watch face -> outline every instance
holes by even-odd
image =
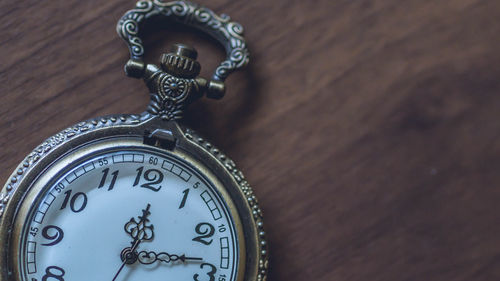
[[[129,148],[121,151],[104,151],[87,156],[83,161],[78,160],[55,175],[37,198],[27,214],[20,238],[19,275],[23,281],[79,281],[98,280],[119,281],[170,280],[221,281],[237,279],[240,250],[236,223],[224,197],[213,182],[197,168],[180,157],[150,149]]]

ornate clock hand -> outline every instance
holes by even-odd
[[[149,210],[151,205],[148,203],[147,208],[142,210],[142,216],[138,216],[139,222],[136,221],[133,217],[125,224],[124,228],[125,232],[129,234],[133,239],[131,243],[133,247],[127,247],[122,250],[121,254],[122,264],[112,280],[115,281],[118,276],[121,272],[126,264],[133,264],[137,259],[136,249],[142,241],[151,241],[154,237],[154,225],[147,225],[149,222],[148,216],[151,214]]]
[[[152,224],[148,227],[149,220],[147,217],[151,214],[149,210],[151,205],[148,204],[146,209],[142,209],[142,216],[139,216],[139,223],[132,217],[129,222],[126,223],[124,227],[125,232],[127,233],[134,239],[131,244],[134,245],[136,241],[151,241],[154,237],[154,227]]]
[[[185,254],[179,255],[181,256],[174,254],[170,254],[166,252],[155,253],[154,251],[140,251],[137,256],[139,263],[144,264],[152,264],[158,261],[166,263],[174,262],[179,260],[185,263],[188,261],[202,261],[203,259],[204,258],[192,257],[188,257],[187,258]]]
[[[204,260],[202,258],[194,257],[186,257],[185,254],[182,255],[178,258],[183,262],[184,262],[191,260],[196,261],[200,261]]]

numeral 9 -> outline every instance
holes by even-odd
[[[46,239],[53,242],[42,244],[44,246],[52,246],[58,244],[63,239],[64,235],[64,233],[62,229],[54,225],[49,225],[42,229],[42,236]],[[52,231],[54,229],[55,233]]]

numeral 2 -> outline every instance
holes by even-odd
[[[202,222],[204,223],[199,223],[195,228],[196,233],[200,235],[196,237],[191,240],[199,242],[205,245],[210,245],[213,241],[213,239],[207,240],[206,239],[211,237],[213,236],[215,232],[215,228],[210,223]]]

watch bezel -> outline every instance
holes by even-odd
[[[256,199],[251,189],[241,173],[235,168],[234,163],[219,151],[191,130],[182,128],[174,121],[164,121],[157,117],[145,113],[141,115],[119,115],[102,117],[83,122],[69,128],[48,139],[30,154],[26,158],[18,167],[0,193],[0,246],[0,281],[12,281],[15,274],[15,262],[19,257],[18,251],[16,256],[14,241],[13,235],[20,235],[13,229],[22,229],[21,220],[17,219],[18,214],[22,211],[23,203],[34,182],[58,161],[77,151],[86,145],[113,137],[132,138],[140,139],[157,129],[162,129],[171,133],[175,142],[175,150],[186,157],[197,162],[203,173],[212,174],[222,184],[216,188],[223,188],[233,203],[241,224],[243,238],[238,241],[244,241],[245,258],[240,260],[239,270],[244,270],[243,274],[238,273],[238,281],[266,280],[267,270],[267,248],[262,223],[262,215]]]

